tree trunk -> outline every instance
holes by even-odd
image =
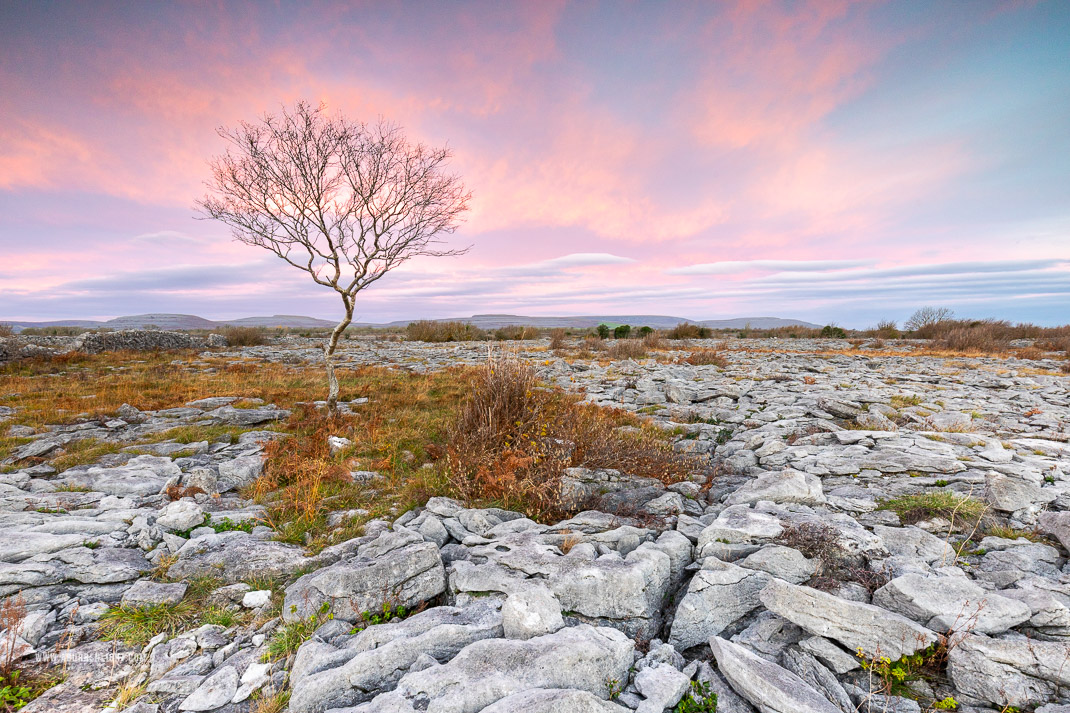
[[[329,387],[329,392],[327,400],[327,408],[330,415],[336,415],[339,392],[339,387],[333,363],[333,358],[339,339],[351,322],[353,315],[353,298],[343,294],[342,296],[345,307],[345,317],[333,330],[329,339],[324,348],[325,361]]]

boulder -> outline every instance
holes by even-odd
[[[242,456],[221,462],[218,467],[218,474],[216,480],[216,490],[221,493],[242,488],[255,482],[263,473],[263,457],[258,454]]]
[[[563,609],[582,621],[619,628],[630,636],[641,635],[650,638],[656,636],[663,620],[665,603],[674,577],[690,560],[690,544],[686,537],[674,532],[664,533],[657,543],[644,542],[622,559],[615,551],[592,560],[585,557],[562,555],[559,549],[538,533],[530,531],[503,536],[486,544],[468,548],[471,558],[481,560],[480,565],[469,561],[453,561],[450,585],[451,591],[476,593],[499,592],[507,594],[529,587],[533,578],[553,592]]]
[[[697,559],[717,554],[718,543],[730,544],[772,540],[783,532],[783,527],[777,517],[767,513],[757,512],[747,505],[733,505],[724,509],[711,524],[706,527],[699,535],[696,554]]]
[[[356,707],[351,713],[437,711],[480,711],[512,695],[535,689],[570,689],[585,691],[603,699],[608,698],[613,682],[627,681],[633,660],[634,642],[622,632],[610,628],[581,625],[527,640],[489,639],[472,643],[446,664],[409,673],[402,677],[395,691],[379,695],[369,703]]]
[[[959,631],[967,629],[977,633],[999,633],[1028,621],[1032,615],[1029,605],[985,590],[964,576],[926,576],[918,574],[906,574],[892,580],[873,594],[873,603],[922,623],[931,629],[944,632],[952,630]]]
[[[188,531],[195,527],[202,525],[205,521],[205,513],[199,505],[190,499],[182,499],[170,503],[165,506],[157,517],[156,523],[161,527],[172,532],[179,532]]]
[[[764,713],[844,713],[796,675],[785,669],[752,653],[744,647],[717,637],[712,637],[709,642],[721,673],[738,693]]]
[[[383,551],[376,547],[382,539],[398,534],[387,532],[378,539],[359,548],[358,554],[303,576],[286,588],[283,616],[288,621],[308,618],[327,604],[335,617],[351,621],[360,621],[363,613],[380,610],[383,605],[414,607],[442,593],[446,584],[444,566],[437,547],[414,533],[409,533],[417,540],[398,540],[401,546]]]
[[[509,594],[502,607],[503,630],[505,638],[526,639],[555,632],[564,626],[560,603],[551,591],[544,587],[533,587]]]
[[[993,639],[986,636],[969,634],[949,651],[948,674],[955,687],[963,693],[1000,707],[1013,706],[1020,708],[1047,702],[1063,692],[1070,684],[1070,645],[1026,639]]]
[[[860,651],[869,657],[885,656],[895,661],[907,654],[911,654],[938,641],[935,633],[906,618],[876,606],[844,599],[810,588],[772,579],[760,593],[759,598],[766,608],[816,636],[820,636],[838,641],[850,651]]]
[[[228,531],[202,536],[188,541],[179,549],[175,563],[169,568],[168,573],[171,578],[182,579],[200,576],[220,577],[230,584],[257,577],[287,577],[307,563],[301,547],[259,538],[251,534],[239,531]]]
[[[181,601],[185,595],[188,586],[186,582],[167,583],[157,582],[146,579],[136,581],[124,594],[121,600],[121,605],[129,607],[138,607],[150,605],[175,604]]]
[[[339,649],[313,639],[301,646],[291,674],[292,695],[289,704],[290,713],[311,713],[368,701],[378,693],[392,690],[399,679],[415,666],[420,658],[430,656],[432,660],[444,663],[455,657],[461,650],[477,641],[502,636],[502,616],[496,603],[490,600],[482,600],[468,607],[436,607],[402,620],[370,627],[346,642],[345,648]]]
[[[510,695],[483,709],[479,713],[514,713],[521,711],[528,713],[629,713],[629,709],[612,702],[604,700],[593,694],[586,691],[571,689],[557,689],[537,688]]]
[[[719,634],[732,623],[761,605],[759,594],[772,578],[767,573],[745,568],[709,557],[704,560],[702,569],[694,575],[683,598],[677,608],[670,632],[669,643],[678,649],[682,650],[707,642],[711,636]]]
[[[746,483],[730,495],[725,502],[730,505],[752,504],[763,500],[780,503],[822,504],[826,502],[820,479],[813,475],[795,470],[788,469],[783,471],[765,473]]]

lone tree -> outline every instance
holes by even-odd
[[[954,316],[953,311],[947,308],[943,308],[930,306],[925,306],[915,311],[905,323],[905,328],[910,331],[915,332],[924,328],[946,321],[951,320]]]
[[[397,125],[382,120],[369,125],[326,114],[325,107],[301,102],[277,115],[267,114],[257,123],[242,122],[234,129],[219,128],[218,134],[230,144],[225,153],[212,159],[207,195],[196,204],[203,216],[225,222],[236,240],[268,250],[291,265],[308,273],[315,282],[338,292],[345,312],[323,347],[329,384],[328,411],[336,413],[339,389],[332,359],[340,337],[353,320],[355,295],[409,259],[419,256],[447,256],[463,254],[466,249],[440,249],[440,236],[455,232],[471,198],[458,176],[445,170],[452,151],[409,142]]]

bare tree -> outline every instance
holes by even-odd
[[[918,331],[919,329],[952,319],[954,315],[953,311],[947,308],[940,308],[931,306],[928,306],[917,309],[904,325],[909,331]]]
[[[299,102],[292,110],[284,108],[279,115],[268,114],[256,123],[241,122],[236,129],[221,128],[218,132],[229,144],[225,154],[213,158],[207,196],[196,203],[202,215],[229,225],[236,240],[268,250],[291,265],[310,274],[316,283],[336,290],[344,304],[344,316],[323,346],[329,383],[328,410],[336,413],[339,389],[332,359],[340,337],[353,319],[355,295],[412,257],[459,255],[468,249],[441,249],[439,236],[455,232],[471,198],[459,177],[445,170],[452,151],[409,142],[398,126],[381,120],[372,125],[352,122],[339,115],[328,117],[325,107]]]

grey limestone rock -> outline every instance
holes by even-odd
[[[446,664],[406,674],[393,692],[382,694],[368,703],[354,709],[354,713],[370,713],[374,711],[395,711],[409,713],[419,710],[436,711],[479,711],[512,695],[535,689],[571,689],[585,691],[606,700],[613,681],[625,681],[633,661],[634,642],[617,629],[582,625],[562,629],[555,633],[526,640],[488,639],[471,644]]]
[[[787,469],[782,471],[765,473],[747,482],[728,497],[725,502],[729,505],[751,504],[764,500],[779,503],[821,504],[826,501],[820,479],[811,474],[795,470]]]
[[[876,606],[844,599],[807,587],[792,584],[774,579],[759,593],[760,600],[769,610],[801,627],[812,634],[836,640],[852,651],[861,650],[868,656],[886,656],[894,660],[936,643],[937,637],[934,632],[904,617]]]
[[[728,626],[761,605],[759,594],[772,577],[767,573],[742,567],[710,557],[704,560],[702,569],[695,573],[676,611],[669,638],[669,643],[682,650],[707,642],[711,636],[718,635]]]
[[[423,540],[413,533],[418,541],[385,551],[377,551],[375,541],[359,549],[357,555],[305,575],[287,587],[283,611],[286,620],[306,619],[327,604],[335,617],[358,622],[364,612],[379,610],[385,602],[412,607],[433,598],[445,590],[446,581],[443,563],[436,546]]]
[[[1070,645],[1024,639],[994,639],[986,636],[969,634],[965,636],[949,652],[948,674],[957,689],[971,697],[997,705],[1023,707],[1047,702],[1070,685]]]
[[[709,642],[721,673],[735,690],[763,713],[843,713],[840,709],[796,675],[785,669],[752,653],[744,647],[714,636]]]

